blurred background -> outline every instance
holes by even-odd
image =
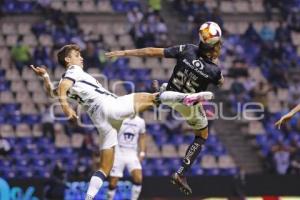
[[[244,199],[252,196],[258,199],[278,199],[283,196],[300,196],[300,115],[294,118],[280,130],[275,129],[274,122],[290,109],[300,102],[300,0],[137,0],[1,0],[0,31],[0,186],[1,200],[6,200],[4,193],[10,195],[9,199],[83,199],[90,176],[97,168],[99,159],[97,131],[92,127],[74,126],[65,120],[56,99],[49,99],[44,91],[42,81],[29,69],[29,64],[46,65],[52,81],[59,81],[64,69],[57,64],[56,53],[61,46],[68,43],[76,43],[81,47],[87,72],[95,75],[103,85],[119,95],[123,95],[132,92],[131,84],[120,80],[134,82],[135,92],[150,91],[151,81],[156,78],[161,83],[168,81],[175,64],[175,60],[150,58],[124,58],[108,60],[103,56],[106,51],[147,47],[166,47],[179,44],[190,43],[198,44],[198,28],[203,22],[213,21],[219,24],[223,32],[223,42],[222,53],[219,64],[225,77],[225,84],[221,89],[211,88],[216,94],[216,101],[224,116],[231,119],[210,120],[210,135],[204,149],[189,172],[189,179],[194,192],[191,198],[183,197],[169,182],[169,175],[178,168],[187,147],[193,140],[191,129],[184,123],[175,119],[167,112],[159,112],[159,121],[154,111],[147,111],[142,116],[147,122],[147,156],[143,164],[143,173],[145,177],[141,199],[201,199],[210,197],[224,199]],[[264,106],[262,119],[258,120],[251,120],[243,114],[247,102],[257,102]],[[131,182],[127,175],[119,184],[116,199],[130,199]],[[84,124],[91,124],[87,114],[81,113],[81,119]],[[98,195],[96,199],[105,199],[107,184]],[[254,117],[261,113],[252,112],[247,114]],[[117,87],[112,88],[117,81]],[[56,118],[51,115],[52,110]]]

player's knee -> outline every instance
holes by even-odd
[[[109,178],[109,186],[108,186],[110,190],[113,190],[117,188],[117,186],[118,180],[114,178]]]
[[[137,173],[136,175],[135,173],[135,177],[134,175],[132,179],[133,184],[137,185],[141,185],[142,183],[142,174],[141,173]]]
[[[113,182],[109,182],[109,187],[108,185],[109,190],[113,190],[117,188],[117,183]]]
[[[206,140],[208,137],[208,129],[206,126],[205,128],[199,129],[194,131],[195,135],[195,136],[199,136],[204,139]]]
[[[203,138],[202,136],[195,136],[194,141],[196,143],[200,145],[203,145],[206,141],[207,138]]]

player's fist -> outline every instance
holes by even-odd
[[[42,77],[43,76],[46,74],[47,74],[47,70],[45,68],[37,66],[36,68],[34,65],[30,65],[30,66],[32,69],[37,75]]]
[[[73,109],[67,109],[66,111],[65,109],[65,113],[68,119],[73,122],[76,123],[79,118],[76,113]]]
[[[139,155],[139,159],[141,163],[144,159],[145,157],[145,152],[140,152]]]
[[[280,129],[282,124],[290,120],[293,116],[293,115],[289,113],[285,115],[280,118],[280,120],[278,120],[275,124],[275,126],[279,129]]]
[[[111,51],[113,52],[109,52],[105,53],[105,56],[108,58],[118,57],[125,56],[125,51]]]

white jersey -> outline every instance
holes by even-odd
[[[73,81],[74,85],[69,89],[68,94],[67,94],[69,98],[74,99],[83,106],[88,109],[90,105],[92,105],[95,100],[99,95],[103,95],[103,97],[108,96],[118,97],[116,95],[112,93],[107,90],[93,77],[89,74],[84,71],[81,67],[76,65],[72,65],[67,69],[62,78],[63,79],[68,79]]]
[[[144,134],[146,132],[145,127],[145,121],[141,118],[137,116],[133,117],[135,118],[127,118],[123,121],[122,125],[118,134],[118,138],[119,146],[120,148],[124,148],[131,149],[137,151],[138,147],[138,139],[140,134]]]

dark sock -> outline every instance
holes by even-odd
[[[183,158],[181,167],[177,170],[177,173],[181,175],[184,175],[186,171],[188,171],[199,154],[201,152],[202,146],[205,142],[207,140],[199,136],[196,136],[193,142],[188,148],[186,152],[185,157]]]

